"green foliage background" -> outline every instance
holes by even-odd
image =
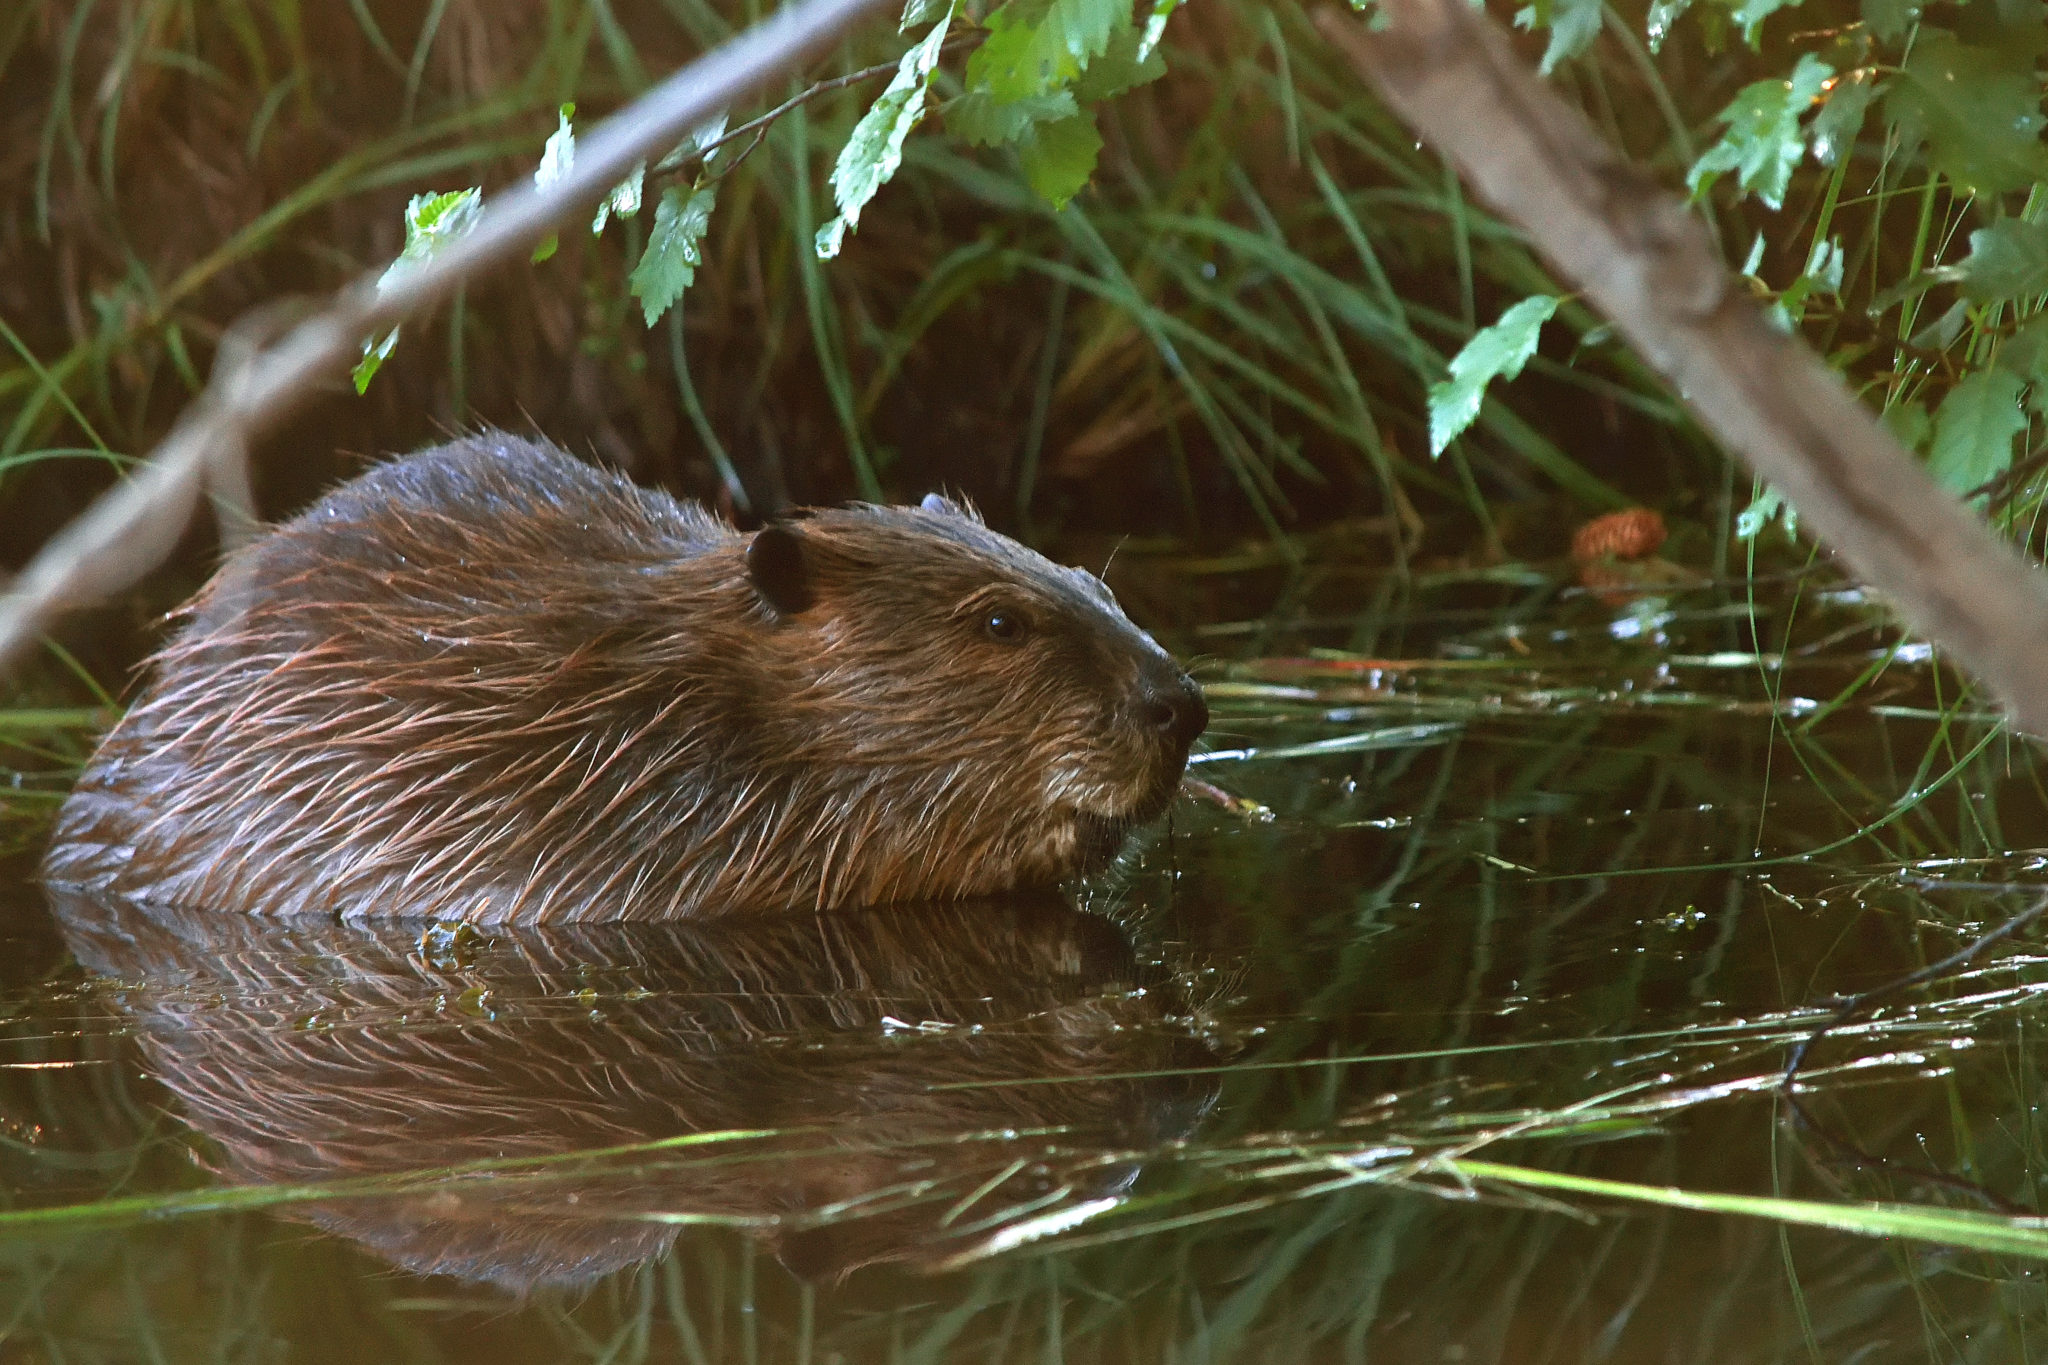
[[[260,463],[269,511],[289,510],[341,471],[332,451],[374,456],[482,421],[535,427],[637,474],[748,512],[786,503],[964,487],[1013,528],[1285,535],[1337,516],[1380,518],[1391,557],[1550,552],[1561,518],[1644,499],[1727,533],[1727,472],[1668,394],[1573,300],[1563,302],[1525,379],[1493,394],[1442,457],[1432,455],[1425,395],[1476,331],[1525,296],[1557,292],[1515,236],[1487,217],[1323,48],[1298,3],[916,0],[900,37],[879,24],[814,78],[872,67],[896,74],[829,91],[747,137],[649,172],[646,216],[625,214],[519,277],[490,281],[408,342],[368,403],[322,401]],[[17,563],[121,463],[145,450],[197,387],[222,326],[250,307],[333,286],[398,251],[406,197],[529,176],[569,103],[588,122],[753,15],[703,0],[369,0],[309,9],[289,0],[36,0],[0,21],[0,95],[9,132],[0,300],[8,362],[0,372],[0,556]],[[1912,7],[1897,0],[1654,4],[1644,11],[1576,0],[1516,11],[1535,57],[1617,143],[1701,197],[1729,255],[1959,492],[1987,491],[2017,525],[2031,524],[2034,428],[2048,332],[2030,324],[2048,287],[2039,59],[2048,38],[2036,0]]]

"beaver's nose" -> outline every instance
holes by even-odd
[[[1142,713],[1147,722],[1166,738],[1181,748],[1186,748],[1204,731],[1208,722],[1208,708],[1199,686],[1185,674],[1175,674],[1170,679],[1148,683],[1145,689]]]

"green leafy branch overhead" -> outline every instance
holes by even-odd
[[[652,231],[627,282],[649,328],[680,301],[694,278],[716,203],[716,184],[758,145],[769,124],[811,96],[890,70],[893,78],[854,127],[829,176],[837,213],[816,232],[817,256],[834,258],[866,207],[902,166],[905,141],[927,115],[957,29],[981,30],[952,93],[936,106],[948,133],[974,146],[1012,149],[1029,186],[1055,210],[1063,208],[1091,179],[1102,144],[1093,107],[1166,72],[1158,49],[1165,25],[1182,0],[1152,0],[1141,23],[1130,0],[1008,0],[975,23],[960,0],[908,0],[898,30],[926,29],[896,63],[821,83],[741,129],[728,132],[721,118],[656,163],[654,175],[677,173],[659,192]],[[419,259],[465,229],[482,197],[480,187],[415,198],[408,210],[404,260]],[[612,221],[636,217],[647,195],[648,168],[642,165],[600,202],[589,230],[600,236]],[[543,189],[575,163],[574,105],[563,105],[534,176]],[[360,393],[396,344],[396,331],[367,346],[355,378]],[[560,243],[551,235],[532,254],[536,264],[553,257]],[[693,158],[698,169],[687,179],[678,173]]]
[[[1687,185],[1727,214],[1751,200],[1765,212],[1732,248],[1785,327],[1816,324],[1812,337],[1861,385],[1904,443],[1924,454],[1936,479],[1955,493],[2013,492],[2048,466],[2031,455],[2048,408],[2048,208],[2048,159],[2042,107],[2048,32],[2041,5],[1983,0],[1927,7],[1912,0],[1864,0],[1841,6],[1814,0],[1653,0],[1642,24],[1648,52],[1655,53],[1684,26],[1709,55],[1738,40],[1779,74],[1743,85],[1718,113],[1715,140],[1689,157]],[[1549,34],[1544,69],[1588,54],[1604,33],[1619,51],[1634,42],[1597,0],[1535,0],[1517,20]],[[1768,493],[1741,522],[1746,533],[1766,524],[1781,504]],[[1768,283],[1769,260],[1803,262],[1789,282]]]

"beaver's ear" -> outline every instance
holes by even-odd
[[[812,605],[813,595],[802,535],[792,526],[779,522],[766,525],[753,536],[745,555],[749,578],[765,604],[780,617],[801,613]]]
[[[957,502],[937,492],[925,494],[920,504],[922,510],[930,514],[952,516],[980,524],[983,519],[971,503]]]

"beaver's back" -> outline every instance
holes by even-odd
[[[620,585],[639,575],[738,539],[734,531],[696,506],[619,479],[550,445],[492,432],[374,467],[232,559],[192,607],[184,640],[225,631],[224,640],[242,642],[252,627],[316,636],[335,626],[398,638],[417,631],[429,613],[451,620],[515,611],[524,627],[602,630],[621,618]]]
[[[172,902],[254,904],[271,913],[331,912],[386,902],[419,913],[469,913],[505,901],[508,889],[479,877],[468,897],[420,899],[408,891],[403,856],[444,881],[497,845],[528,841],[553,800],[624,797],[620,782],[605,782],[602,762],[658,717],[662,701],[647,695],[635,648],[661,629],[663,573],[738,541],[731,528],[661,492],[640,489],[549,446],[493,432],[374,468],[230,559],[188,611],[188,620],[154,662],[156,684],[107,739],[61,813],[44,873],[52,880]],[[480,794],[468,812],[445,798],[455,785]],[[302,856],[307,838],[325,843],[325,856]],[[519,802],[488,799],[517,789]]]

